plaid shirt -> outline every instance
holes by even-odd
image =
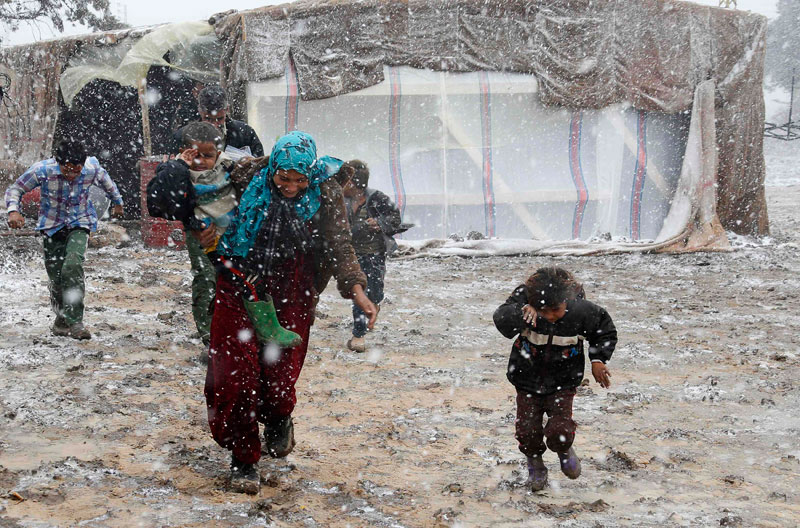
[[[63,178],[58,164],[54,158],[41,161],[33,165],[8,188],[5,194],[6,207],[8,212],[18,211],[20,200],[23,194],[41,186],[39,217],[37,229],[50,236],[64,227],[83,227],[95,232],[97,226],[97,215],[89,196],[89,190],[92,185],[97,185],[104,190],[114,204],[121,205],[123,201],[117,187],[108,174],[95,157],[88,157],[79,176],[70,182]]]

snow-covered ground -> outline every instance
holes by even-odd
[[[202,389],[206,370],[196,360],[201,345],[191,339],[190,278],[186,253],[147,250],[137,244],[121,249],[89,250],[87,262],[88,291],[86,320],[96,337],[85,343],[50,336],[45,275],[35,238],[4,238],[0,261],[0,527],[15,526],[502,526],[581,527],[612,526],[757,526],[794,527],[800,523],[800,462],[797,373],[800,362],[800,211],[800,180],[793,166],[800,160],[800,144],[766,141],[771,236],[759,240],[733,236],[734,253],[577,257],[447,258],[389,262],[386,302],[366,355],[343,350],[350,323],[349,305],[330,289],[324,294],[299,388],[295,424],[298,446],[286,461],[261,460],[262,493],[255,498],[225,491],[228,457],[209,437]],[[620,345],[610,364],[613,385],[607,392],[592,382],[581,388],[574,409],[580,427],[575,447],[583,458],[584,475],[574,482],[561,477],[554,455],[549,457],[552,487],[535,495],[524,488],[524,462],[513,437],[514,393],[504,374],[511,342],[499,336],[490,319],[494,308],[536,267],[555,264],[570,268],[584,281],[589,297],[609,309],[620,331]]]

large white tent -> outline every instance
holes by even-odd
[[[762,137],[764,109],[762,88],[766,19],[758,15],[695,5],[677,0],[520,1],[341,0],[301,2],[217,15],[205,26],[169,26],[3,49],[0,68],[16,80],[9,94],[25,108],[12,119],[0,116],[0,132],[6,146],[0,168],[44,157],[51,147],[54,127],[63,109],[54,94],[60,82],[67,103],[92,76],[138,87],[141,104],[142,154],[150,153],[149,105],[162,96],[141,83],[149,65],[201,76],[217,75],[232,97],[236,116],[250,121],[266,145],[289,130],[302,129],[314,135],[323,153],[369,163],[373,185],[392,196],[415,227],[405,235],[411,238],[439,238],[476,231],[487,237],[535,240],[537,244],[592,244],[573,252],[723,249],[728,246],[725,230],[748,234],[767,234]],[[210,61],[174,61],[192,56],[195,40],[220,58]],[[116,48],[112,60],[91,62],[92,48]]]

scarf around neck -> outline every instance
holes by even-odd
[[[302,195],[292,200],[288,200],[285,205],[293,207],[296,218],[305,223],[313,217],[320,207],[320,184],[333,176],[341,167],[343,161],[327,156],[317,159],[316,145],[312,137],[305,132],[295,131],[280,138],[273,147],[268,165],[253,178],[240,200],[237,217],[227,230],[222,238],[218,249],[223,255],[245,257],[253,246],[262,223],[268,217],[274,193],[280,194],[273,184],[274,175],[279,170],[295,170],[309,178],[309,186]]]

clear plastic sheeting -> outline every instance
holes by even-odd
[[[410,239],[439,238],[476,231],[487,237],[562,240],[616,239],[622,241],[654,241],[661,232],[679,181],[689,131],[690,113],[668,114],[634,110],[622,103],[599,110],[573,110],[542,105],[534,76],[508,73],[449,73],[403,67],[385,67],[383,83],[330,99],[301,101],[291,68],[283,78],[248,85],[247,97],[249,122],[266,142],[296,128],[313,134],[321,152],[345,159],[360,158],[370,166],[370,185],[390,194],[404,213],[404,220],[417,225],[403,236]]]
[[[129,40],[112,47],[85,47],[70,59],[69,66],[61,75],[60,86],[65,102],[69,105],[80,90],[93,79],[103,79],[113,81],[125,86],[136,87],[152,66],[167,66],[180,70],[188,76],[206,81],[219,78],[218,65],[220,49],[213,34],[213,28],[206,22],[185,22],[158,27],[135,41]],[[164,58],[168,52],[172,60],[172,64]]]

